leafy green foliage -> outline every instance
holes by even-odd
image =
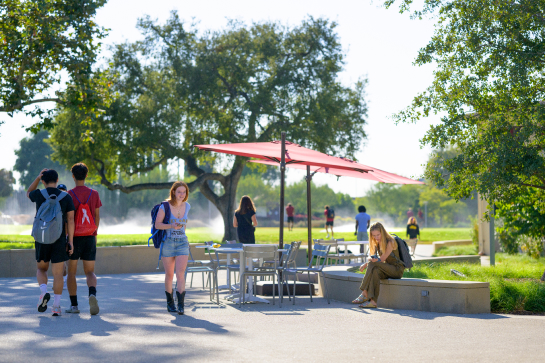
[[[98,112],[96,105],[103,103],[103,89],[107,87],[107,81],[96,82],[99,78],[92,79],[92,68],[100,49],[100,40],[106,36],[106,30],[92,21],[97,9],[104,5],[105,0],[3,0],[0,4],[0,43],[2,47],[0,53],[0,111],[11,115],[17,111],[23,111],[28,115],[41,117],[41,123],[33,127],[36,132],[41,126],[51,127],[52,111],[36,106],[44,102],[50,102],[77,107],[89,113]],[[48,96],[61,82],[61,75],[68,78],[68,87]],[[30,105],[35,105],[35,109],[28,109]]]
[[[44,130],[23,139],[19,143],[19,149],[14,152],[17,157],[14,167],[14,170],[20,173],[19,183],[26,188],[32,183],[43,168],[54,169],[59,173],[59,180],[71,178],[71,173],[66,171],[66,166],[62,166],[50,158],[53,151],[48,142],[49,137],[49,133]]]
[[[485,200],[508,203],[531,190],[545,191],[545,129],[544,125],[545,107],[545,80],[542,75],[545,70],[545,20],[543,16],[544,0],[509,1],[487,0],[453,0],[447,1],[425,0],[422,8],[413,12],[415,18],[433,13],[437,20],[435,33],[427,46],[421,49],[414,64],[419,65],[433,63],[437,65],[434,81],[427,90],[417,96],[406,110],[396,115],[397,121],[412,122],[431,115],[441,115],[441,122],[431,127],[423,139],[423,144],[437,149],[455,145],[460,154],[452,158],[442,158],[443,173],[429,165],[425,175],[440,187],[445,186],[449,195],[455,199],[468,198],[476,189]],[[402,0],[399,11],[410,11],[413,0]],[[536,208],[545,213],[545,198],[534,199]],[[389,0],[384,3],[390,7],[396,0]]]
[[[243,157],[221,158],[193,148],[195,144],[270,141],[285,131],[289,140],[322,151],[353,157],[366,134],[363,130],[367,109],[364,97],[366,80],[360,80],[352,88],[341,85],[338,76],[342,69],[344,55],[335,30],[336,24],[326,20],[309,18],[293,29],[274,23],[255,23],[249,26],[232,21],[225,30],[200,34],[180,20],[175,11],[163,26],[147,18],[141,19],[138,25],[145,37],[144,41],[116,45],[110,72],[115,76],[111,91],[116,93],[115,101],[91,122],[81,123],[87,115],[74,108],[63,110],[56,119],[56,127],[52,135],[56,159],[67,165],[79,161],[85,161],[109,189],[129,193],[137,190],[168,188],[170,183],[142,183],[129,186],[113,182],[119,172],[129,176],[148,171],[174,158],[184,159],[188,173],[196,178],[190,185],[191,190],[198,188],[220,211],[224,217],[226,238],[232,239],[235,232],[229,222],[234,211],[236,187],[244,167]],[[212,165],[215,172],[207,172],[198,165]],[[222,187],[215,190],[208,183],[213,180],[220,183]],[[225,193],[219,196],[216,190],[221,190]]]
[[[474,201],[468,200],[466,204],[464,201],[456,201],[448,196],[445,191],[430,185],[399,185],[380,183],[373,186],[367,193],[365,197],[356,199],[356,205],[364,205],[367,209],[367,211],[372,217],[391,218],[395,226],[402,226],[407,224],[407,211],[411,207],[416,217],[418,210],[425,211],[424,205],[427,203],[428,218],[428,226],[437,226],[450,227],[458,225],[469,225],[468,217],[477,213]],[[417,218],[418,222],[421,227],[424,225],[424,218]]]
[[[3,198],[8,197],[12,194],[13,190],[12,186],[15,182],[15,180],[11,171],[3,169],[0,169],[0,198]]]

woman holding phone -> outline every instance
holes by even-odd
[[[401,279],[405,267],[399,256],[398,246],[396,240],[388,233],[380,222],[374,222],[370,228],[370,241],[369,245],[371,254],[370,261],[364,264],[360,267],[360,271],[367,269],[360,287],[362,294],[351,303],[358,304],[360,308],[377,308],[377,300],[379,295],[380,285],[380,280],[388,278]]]
[[[181,315],[184,315],[185,283],[185,271],[188,263],[189,247],[189,242],[185,232],[190,205],[186,202],[188,198],[189,192],[187,184],[181,181],[177,181],[171,186],[169,199],[167,199],[170,210],[170,220],[166,223],[162,223],[166,213],[163,203],[157,213],[155,228],[167,231],[166,238],[161,247],[161,257],[165,271],[165,290],[167,302],[167,310],[170,312],[177,312]],[[174,272],[176,272],[177,282],[177,310],[174,303],[172,283],[173,283]]]

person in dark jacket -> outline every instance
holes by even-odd
[[[237,228],[238,240],[240,243],[249,244],[255,244],[255,236],[254,234],[255,228],[258,225],[256,217],[256,209],[250,197],[245,195],[241,198],[238,209],[235,211],[235,215],[233,221],[233,226]]]

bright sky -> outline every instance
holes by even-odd
[[[99,12],[96,20],[101,25],[111,29],[105,44],[111,44],[139,39],[140,35],[135,26],[138,18],[147,15],[162,21],[168,18],[170,11],[176,9],[181,17],[189,22],[193,18],[199,22],[199,29],[219,29],[225,26],[228,19],[239,19],[249,24],[254,21],[278,21],[290,25],[297,25],[307,16],[326,17],[339,23],[337,30],[342,44],[347,54],[345,68],[341,76],[344,84],[352,84],[361,76],[367,76],[369,80],[367,101],[369,108],[368,123],[365,128],[368,138],[356,157],[360,163],[409,177],[419,177],[423,171],[422,165],[427,161],[430,152],[428,148],[421,149],[419,141],[435,118],[412,124],[395,125],[390,116],[410,104],[413,97],[431,84],[433,66],[417,67],[412,65],[419,49],[427,44],[433,33],[433,23],[429,20],[410,20],[408,14],[399,14],[396,8],[384,9],[378,0],[325,1],[321,0],[278,0],[274,2],[247,0],[213,1],[137,0],[110,0]],[[3,156],[0,160],[0,168],[12,169],[16,159],[14,153],[20,140],[27,135],[23,128],[33,124],[32,119],[17,115],[0,127],[0,143]],[[368,181],[346,178],[337,179],[327,175],[316,175],[313,180],[318,184],[328,184],[336,191],[347,193],[354,197],[363,195],[373,183]],[[302,180],[304,172],[295,170],[289,170],[287,183]]]

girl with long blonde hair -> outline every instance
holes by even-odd
[[[185,232],[190,205],[187,201],[189,194],[189,190],[187,184],[181,181],[176,181],[171,188],[167,206],[170,210],[170,219],[164,223],[163,222],[166,212],[163,203],[158,211],[155,224],[156,229],[167,230],[166,238],[161,245],[161,258],[165,271],[165,290],[167,302],[167,310],[170,312],[177,312],[182,316],[184,313],[185,293],[185,272],[188,263],[189,247],[189,242]],[[176,272],[177,282],[177,289],[176,294],[178,303],[176,308],[174,303],[172,283],[173,284],[174,271]]]
[[[388,278],[400,279],[403,275],[404,265],[399,256],[398,246],[396,240],[388,233],[380,222],[374,222],[370,228],[370,237],[369,248],[371,256],[370,261],[364,264],[360,267],[360,271],[367,269],[360,288],[362,292],[359,297],[351,302],[358,305],[362,308],[376,308],[380,287],[380,280]]]

